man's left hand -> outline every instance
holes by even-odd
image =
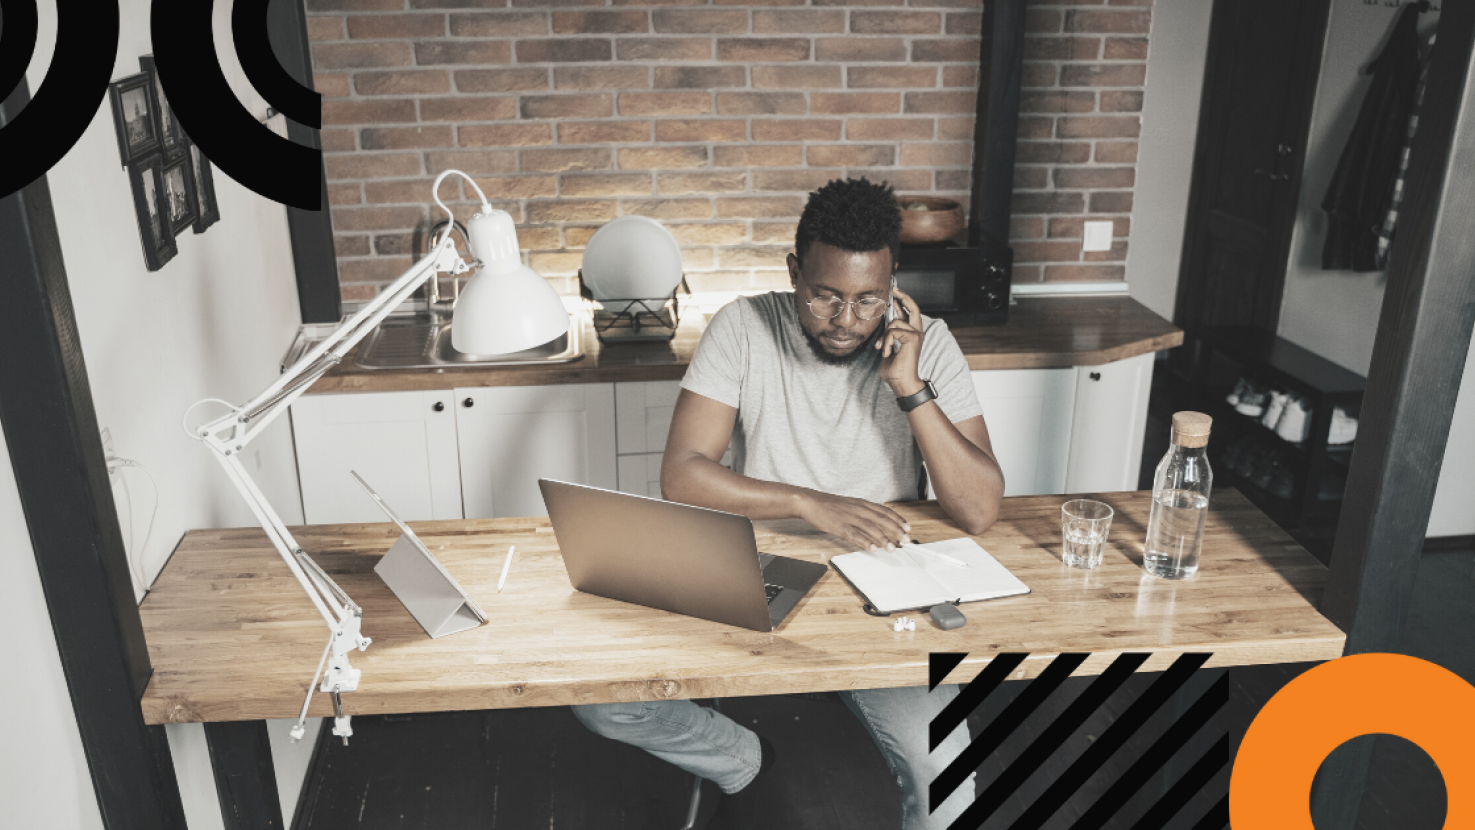
[[[898,288],[893,291],[892,302],[900,304],[904,312],[889,324],[875,347],[884,351],[880,370],[881,378],[890,386],[898,398],[915,394],[925,388],[919,374],[919,359],[924,335],[921,329],[921,313],[916,301]],[[899,344],[900,348],[893,353],[893,344]]]

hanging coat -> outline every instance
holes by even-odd
[[[1413,4],[1405,5],[1383,50],[1366,70],[1373,77],[1321,207],[1328,215],[1328,225],[1321,266],[1328,270],[1379,271],[1377,252],[1379,235],[1391,202],[1400,156],[1414,103],[1421,66],[1417,28],[1419,13]]]

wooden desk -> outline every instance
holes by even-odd
[[[893,633],[887,621],[863,614],[860,601],[832,569],[776,632],[757,633],[577,593],[570,586],[546,518],[421,522],[416,530],[491,617],[487,625],[438,640],[429,639],[371,570],[395,537],[393,524],[343,525],[294,529],[298,539],[365,610],[364,632],[375,643],[351,659],[364,673],[359,691],[342,696],[348,714],[396,713],[925,685],[930,651],[969,652],[949,680],[966,683],[999,651],[1031,652],[1016,677],[1033,676],[1059,652],[1093,652],[1077,674],[1097,673],[1121,651],[1153,651],[1143,670],[1161,670],[1184,651],[1213,651],[1209,666],[1328,660],[1341,656],[1344,634],[1316,611],[1328,571],[1237,492],[1225,488],[1213,496],[1200,574],[1184,582],[1157,581],[1139,569],[1151,494],[1115,493],[1099,496],[1117,510],[1105,560],[1096,571],[1072,570],[1059,562],[1061,495],[1005,499],[1001,521],[977,541],[1033,589],[1029,595],[964,606],[969,624],[945,633],[922,621],[915,632]],[[154,673],[141,704],[148,723],[295,718],[328,634],[324,624],[259,528],[195,531],[186,535],[140,609]],[[761,524],[759,549],[821,562],[848,549],[799,522]],[[898,506],[923,541],[958,536],[934,502]],[[508,543],[519,552],[503,594],[494,589]],[[311,715],[331,715],[328,696],[315,694]]]

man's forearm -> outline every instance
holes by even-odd
[[[907,415],[925,462],[940,505],[949,516],[971,535],[981,534],[996,522],[1004,488],[1002,471],[993,455],[964,435],[935,402],[921,406]]]
[[[783,519],[804,517],[804,501],[810,491],[800,487],[755,479],[739,474],[695,451],[667,452],[662,464],[661,478],[663,497],[669,500],[745,515],[753,519]]]

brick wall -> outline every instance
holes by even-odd
[[[845,6],[820,0],[715,0],[465,0],[306,0],[317,88],[324,95],[322,135],[344,297],[366,299],[422,253],[430,222],[429,186],[436,173],[453,166],[473,175],[495,205],[513,214],[528,261],[564,293],[573,293],[582,247],[599,226],[618,215],[645,214],[661,220],[680,240],[690,281],[695,291],[751,290],[788,285],[783,264],[806,193],[834,177],[862,175],[889,182],[901,193],[968,197],[977,84],[979,0],[861,0]],[[1150,11],[1141,3],[1099,2],[1035,3],[1030,7],[1013,226],[1017,281],[1123,279]],[[1114,251],[1081,256],[1081,221],[1088,212],[1117,220]],[[469,215],[468,191],[457,181],[444,184],[442,197]]]

